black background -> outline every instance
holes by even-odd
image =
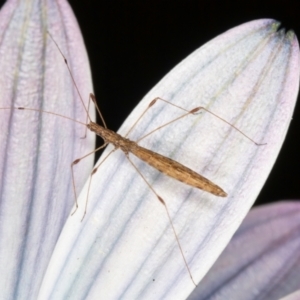
[[[81,28],[90,60],[93,77],[94,89],[98,102],[109,128],[117,130],[130,112],[140,100],[162,77],[179,62],[201,45],[227,30],[233,27],[254,19],[271,18],[281,21],[284,28],[294,30],[300,37],[300,1],[269,1],[265,0],[235,1],[181,0],[165,1],[161,0],[123,1],[69,0]],[[298,104],[285,142],[275,165],[266,183],[257,200],[256,204],[266,203],[284,199],[300,199],[300,141],[300,116]]]

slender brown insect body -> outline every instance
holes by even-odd
[[[89,129],[99,136],[104,139],[105,143],[109,143],[114,144],[115,148],[119,148],[126,154],[132,153],[133,154],[148,164],[166,175],[189,185],[203,190],[220,197],[226,197],[227,195],[221,188],[206,178],[185,166],[169,158],[145,148],[141,147],[137,143],[130,140],[104,127],[93,122],[90,122],[87,126]]]

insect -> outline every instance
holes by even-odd
[[[123,151],[129,161],[152,191],[165,209],[178,246],[185,265],[191,279],[196,287],[196,283],[192,275],[186,259],[180,242],[171,218],[167,204],[158,194],[147,180],[141,173],[129,157],[129,153],[131,153],[161,172],[175,179],[183,182],[191,186],[204,190],[217,196],[223,197],[227,196],[226,192],[220,187],[211,181],[176,161],[144,148],[138,145],[139,141],[157,130],[191,114],[195,114],[201,110],[203,110],[215,116],[224,122],[231,126],[257,145],[262,145],[257,143],[243,133],[237,128],[223,119],[201,106],[187,110],[159,97],[152,100],[143,113],[124,137],[108,129],[97,105],[95,96],[91,93],[88,101],[93,101],[103,123],[103,126],[97,124],[92,121],[88,113],[88,108],[85,106],[82,98],[70,69],[66,58],[55,41],[49,33],[49,35],[56,45],[64,60],[80,99],[87,114],[88,124],[73,120],[85,126],[90,130],[101,137],[105,143],[92,152],[95,152],[105,147],[110,143],[116,147],[97,165],[96,165],[91,173],[83,218],[86,214],[92,177],[97,171],[100,166],[115,150],[120,149]],[[172,105],[185,112],[183,115],[152,131],[143,137],[137,142],[132,141],[127,138],[129,134],[148,110],[159,101],[162,101],[169,105]],[[78,208],[76,188],[73,167],[88,155],[86,155],[73,161],[71,165],[73,186],[75,197],[75,210],[71,213],[74,214]],[[24,107],[18,107],[19,110],[32,110],[51,114],[65,118],[70,119],[70,118],[46,111]]]

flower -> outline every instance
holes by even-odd
[[[194,288],[183,260],[187,260],[188,267],[195,281],[201,280],[225,247],[253,203],[270,171],[282,144],[291,118],[297,94],[299,78],[299,49],[295,34],[277,32],[278,22],[266,19],[249,22],[226,32],[197,50],[176,67],[149,92],[118,131],[125,135],[152,100],[158,96],[189,110],[202,106],[220,117],[215,117],[202,110],[160,130],[142,140],[140,144],[180,162],[205,176],[223,188],[229,195],[225,198],[220,198],[171,179],[132,156],[132,161],[151,186],[166,202],[178,238],[183,250],[181,254],[164,207],[121,151],[115,151],[89,180],[92,157],[81,160],[74,168],[76,191],[81,191],[78,201],[79,208],[73,216],[69,216],[74,199],[71,162],[94,150],[91,135],[82,140],[86,127],[44,111],[63,115],[82,122],[86,121],[86,114],[70,75],[56,46],[47,33],[51,33],[62,52],[66,56],[77,86],[84,100],[92,90],[86,55],[76,21],[66,1],[17,1],[9,0],[1,11],[1,54],[0,67],[4,74],[11,74],[0,81],[0,89],[3,93],[1,100],[1,168],[2,172],[1,241],[1,271],[8,275],[0,281],[4,298],[15,297],[48,299],[115,298],[139,299],[156,298],[186,298]],[[179,109],[158,101],[145,115],[128,137],[135,140],[165,123],[183,114]],[[267,144],[259,147],[248,138]],[[88,213],[81,222],[86,203]],[[45,112],[31,111],[27,108],[41,109]]]

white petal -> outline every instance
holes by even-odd
[[[186,258],[196,282],[200,281],[227,243],[253,203],[270,171],[282,144],[292,115],[298,89],[299,75],[299,51],[297,41],[293,33],[276,32],[278,22],[271,20],[258,20],[237,27],[216,38],[195,52],[169,73],[141,102],[125,122],[120,131],[125,134],[153,99],[158,96],[189,109],[201,105],[229,121],[258,142],[267,142],[266,146],[257,146],[225,123],[205,112],[188,117],[161,130],[144,140],[140,144],[180,162],[212,180],[223,188],[228,194],[228,198],[219,198],[166,177],[137,159],[132,158],[152,186],[167,203]],[[187,297],[194,287],[186,269],[164,208],[127,160],[123,153],[118,151],[112,154],[93,177],[88,206],[88,214],[80,224],[87,196],[87,185],[80,196],[80,210],[68,220],[61,236],[45,279],[40,298],[65,299],[97,299],[101,297],[105,299],[182,299]],[[154,105],[130,136],[134,140],[182,113],[162,102]]]
[[[300,299],[300,289],[280,299],[281,300],[296,300]]]
[[[299,255],[300,241],[299,237],[300,219],[300,202],[283,202],[270,205],[261,206],[254,209],[248,214],[241,226],[214,265],[188,299],[190,300],[195,299],[243,299],[247,300],[254,299],[279,299],[293,292],[299,288],[300,279],[299,260]]]
[[[86,117],[62,58],[58,50],[47,34],[46,29],[50,31],[69,59],[71,67],[74,71],[79,88],[87,97],[92,88],[87,57],[78,26],[71,11],[67,9],[65,2],[57,1],[19,1],[9,0],[0,11],[0,69],[2,75],[0,79],[0,168],[1,172],[0,189],[1,200],[0,215],[0,271],[2,275],[0,281],[1,299],[35,299],[56,242],[67,217],[74,203],[70,166],[73,160],[92,150],[94,146],[94,137],[89,136],[85,141],[79,138],[84,135],[85,127],[68,120],[48,114],[22,110],[2,109],[6,107],[16,107],[20,106],[51,111],[85,122]],[[92,156],[81,165],[81,173],[76,176],[76,187],[80,190],[90,171],[93,160]]]

